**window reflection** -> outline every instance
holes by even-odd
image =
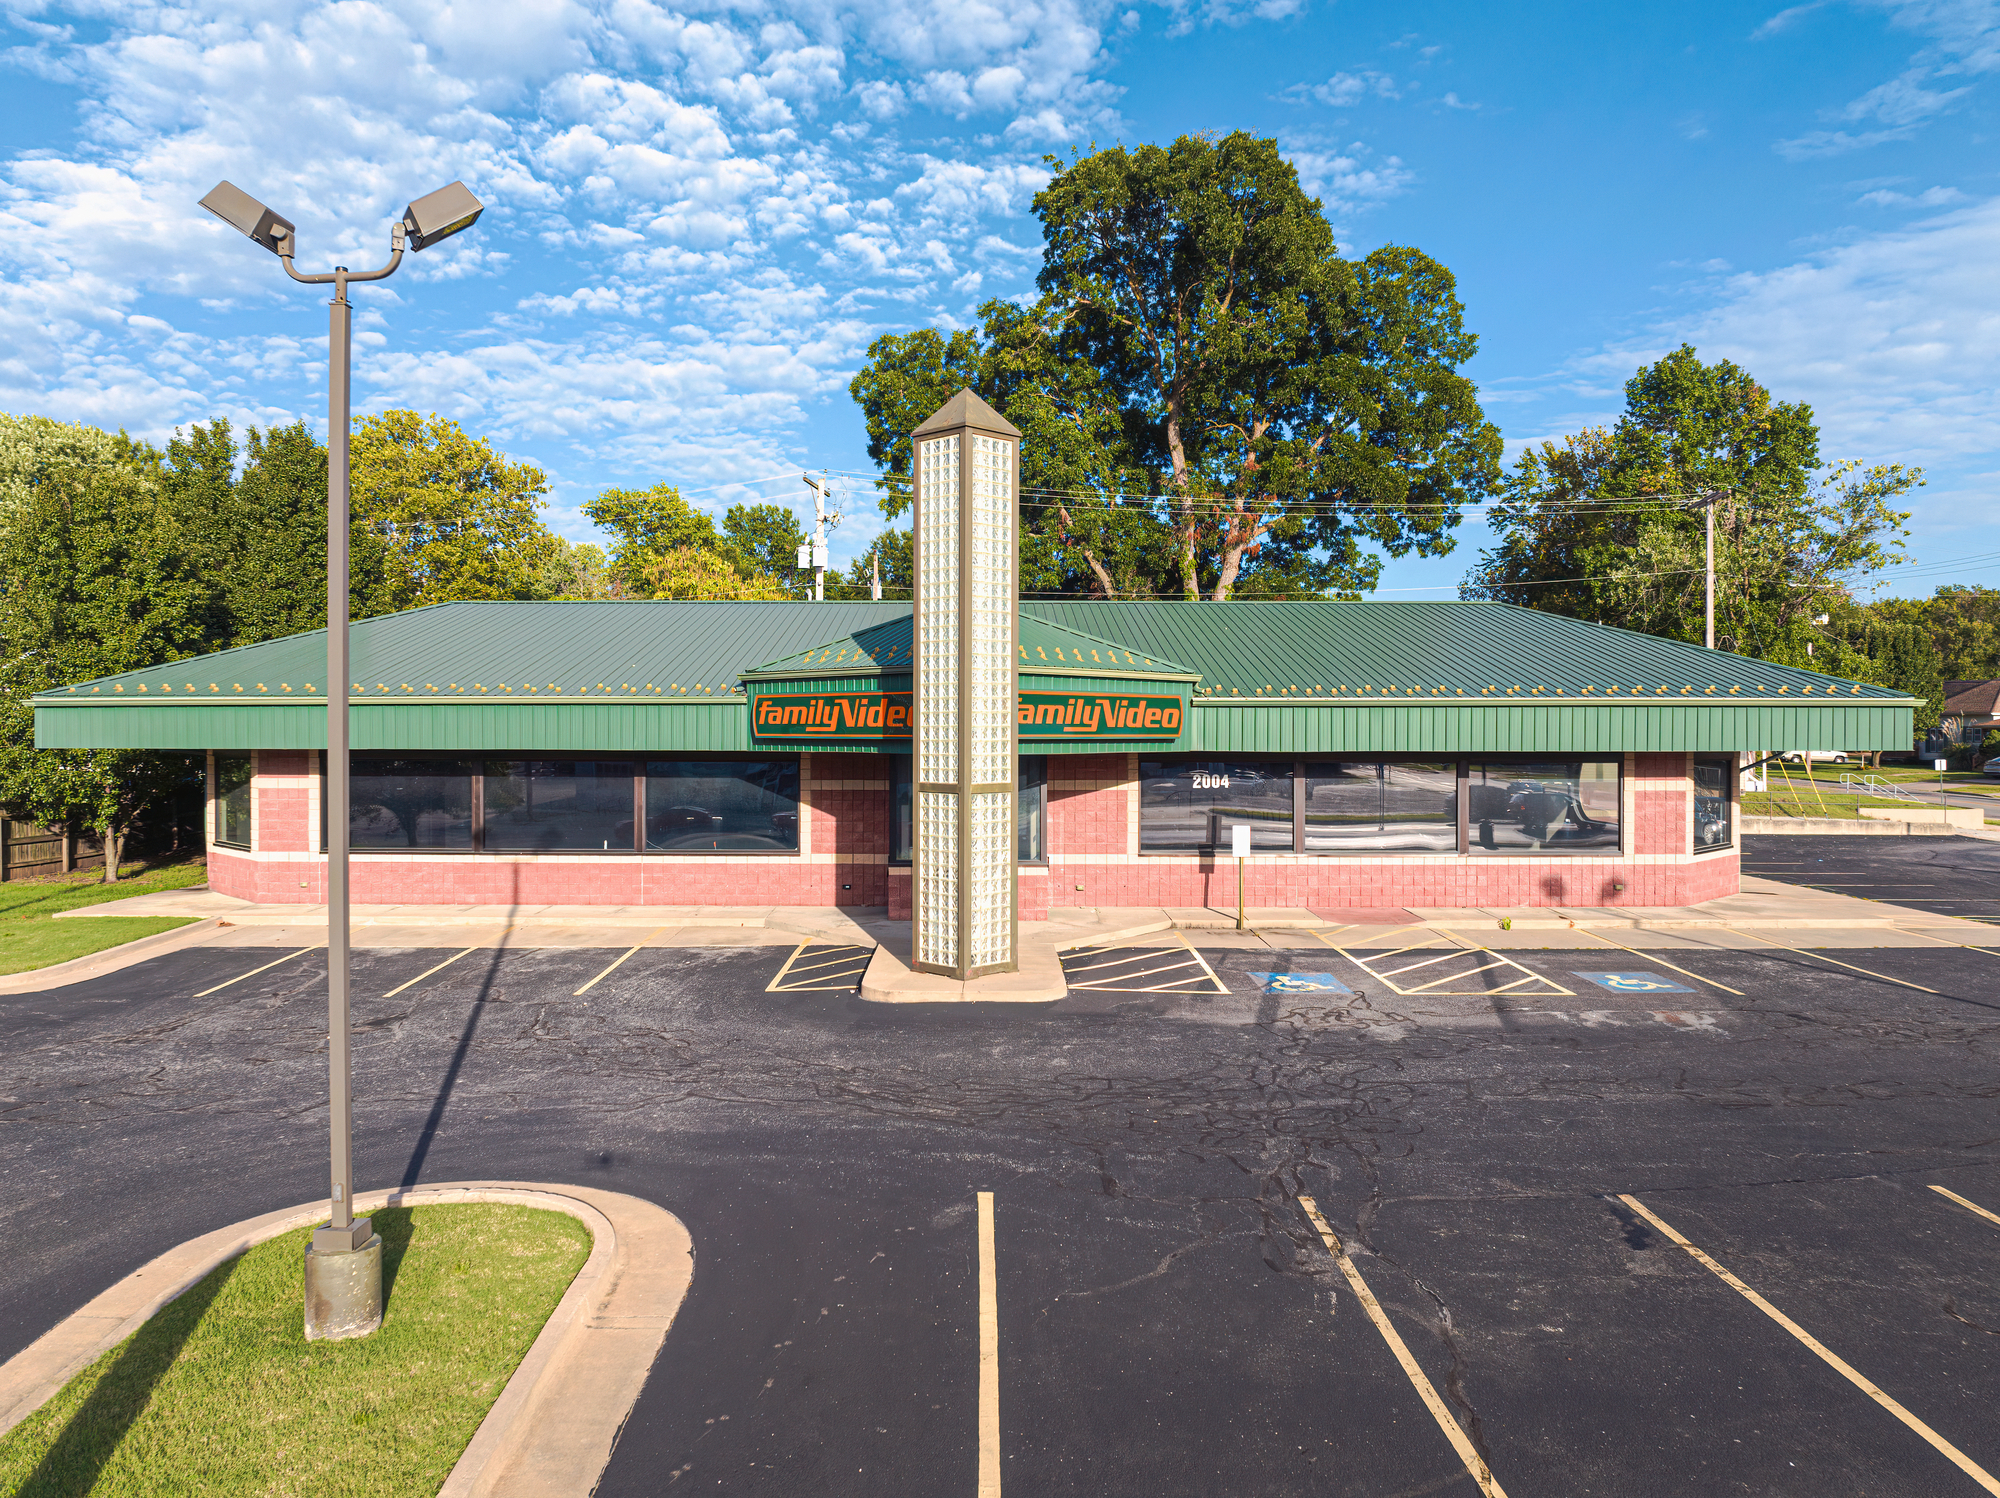
[[[1230,846],[1232,826],[1249,825],[1253,850],[1290,851],[1293,846],[1291,761],[1158,761],[1141,761],[1140,851],[1191,851]]]
[[[1619,848],[1619,764],[1615,761],[1558,762],[1501,764],[1473,762],[1468,768],[1468,815],[1470,835],[1468,852],[1532,852],[1615,851]]]
[[[1722,758],[1696,758],[1693,764],[1693,847],[1696,852],[1726,847],[1733,841],[1731,784],[1736,773],[1734,757]]]
[[[1451,852],[1457,847],[1457,763],[1316,762],[1306,764],[1305,851],[1319,853],[1388,849]]]
[[[213,836],[218,845],[249,850],[252,841],[251,801],[252,757],[246,753],[217,753],[214,757],[215,822]]]
[[[490,851],[589,849],[633,849],[633,765],[626,762],[489,760],[484,763],[484,848]]]
[[[1017,797],[1018,860],[1022,862],[1043,862],[1046,857],[1045,843],[1047,756],[1020,756],[1018,764]]]
[[[795,757],[765,761],[649,761],[646,765],[646,848],[687,851],[794,850],[799,846],[798,763]],[[625,833],[630,844],[629,809]]]
[[[351,760],[349,831],[350,847],[357,849],[420,848],[470,850],[473,845],[472,788],[476,765],[471,761],[357,758]]]

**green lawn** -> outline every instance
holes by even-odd
[[[385,1318],[380,1331],[362,1340],[308,1343],[303,1337],[301,1259],[309,1231],[287,1234],[221,1266],[117,1348],[102,1356],[34,1415],[0,1439],[0,1492],[20,1498],[150,1498],[154,1495],[351,1495],[380,1498],[435,1494],[590,1251],[590,1235],[578,1221],[560,1213],[496,1203],[381,1209],[372,1218],[384,1241]]]
[[[51,918],[58,912],[163,890],[188,888],[206,883],[205,863],[199,857],[156,865],[122,866],[120,882],[106,885],[99,873],[80,873],[51,878],[0,883],[0,975],[29,971],[97,952],[134,939],[188,924],[184,919],[153,917],[98,917],[58,921]]]

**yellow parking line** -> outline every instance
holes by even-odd
[[[994,1224],[994,1193],[984,1191],[977,1193],[977,1227],[979,1274],[978,1321],[979,1325],[977,1498],[1001,1498],[997,1276]]]
[[[1597,932],[1578,927],[1579,933],[1604,942],[1608,945],[1649,961],[1653,961],[1710,986],[1743,997],[1748,997],[1743,992],[1692,972],[1652,953],[1635,949],[1613,941]]]
[[[854,944],[818,944],[808,940],[801,943],[786,960],[767,987],[766,992],[835,992],[844,989],[848,979],[858,979],[872,957],[875,949]],[[820,961],[801,963],[800,959],[816,945],[833,954]],[[852,965],[852,972],[823,971]],[[795,980],[829,979],[842,980],[831,983]]]
[[[572,994],[579,997],[590,990],[638,951],[642,949],[646,943],[669,928],[670,923],[656,929],[626,951]]]
[[[1942,996],[1941,991],[1860,967],[1807,950],[1794,948],[1774,942],[1750,932],[1725,926],[1719,929],[1750,937],[1772,947],[1837,965],[1870,977]]]
[[[1477,966],[1468,970],[1436,979],[1406,991],[1412,994],[1419,994],[1442,983],[1466,979],[1486,971],[1512,965],[1499,961]],[[1539,975],[1530,974],[1526,978],[1508,986],[1517,986],[1520,981],[1539,981]],[[1493,993],[1501,990],[1486,990]]]
[[[1419,1395],[1486,1498],[1505,1498],[1504,1490],[1404,1343],[1312,1198],[1301,1196],[1298,1200],[1368,1316],[1390,1348]]]
[[[2000,956],[2000,952],[1992,948],[1969,943],[1951,941],[1950,939],[1937,937],[1927,932],[1907,930],[1906,928],[1892,926],[1890,929],[1897,931],[1901,934],[1915,935],[1925,939],[1981,953],[1990,956]]]
[[[1879,1405],[1944,1455],[1989,1493],[2000,1496],[2000,1482],[1953,1445],[1720,1264],[1678,1232],[1632,1195],[1626,1194],[1617,1198],[1635,1211],[1724,1282],[1728,1284]]]
[[[1416,963],[1406,965],[1397,969],[1383,970],[1379,975],[1386,979],[1449,960],[1465,952],[1466,948],[1451,948],[1443,953]],[[1407,951],[1417,949],[1403,949]]]
[[[1986,1209],[1950,1190],[1940,1185],[1931,1184],[1929,1189],[1938,1192],[1978,1215],[2000,1226],[2000,1215]]]
[[[197,998],[207,996],[311,951],[322,949],[323,943],[297,950],[282,957],[194,995]]]
[[[1417,924],[1386,929],[1377,939],[1385,939],[1409,930],[1420,929]],[[1315,928],[1311,928],[1313,934],[1329,946],[1341,951],[1338,944],[1332,941],[1326,933]],[[1334,928],[1338,930],[1356,930],[1361,928],[1352,925]]]
[[[394,996],[427,977],[459,960],[464,956],[481,949],[476,946],[467,948],[384,994],[384,998]]]
[[[1126,954],[1108,961],[1088,964],[1065,970],[1074,973],[1089,972],[1104,968],[1121,966],[1137,960],[1144,960],[1143,954],[1148,954],[1170,950],[1170,947],[1123,948]],[[1081,955],[1097,955],[1092,952]]]

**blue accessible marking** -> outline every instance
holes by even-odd
[[[1353,991],[1329,973],[1292,973],[1252,972],[1247,975],[1265,991],[1272,993],[1334,993],[1347,994]]]
[[[1692,993],[1697,991],[1656,973],[1645,971],[1623,972],[1575,972],[1574,976],[1582,978],[1608,990],[1623,992],[1661,992]]]

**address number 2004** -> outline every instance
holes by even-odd
[[[1192,777],[1193,789],[1205,790],[1230,788],[1230,777],[1226,774],[1219,774],[1200,772],[1195,772]]]

